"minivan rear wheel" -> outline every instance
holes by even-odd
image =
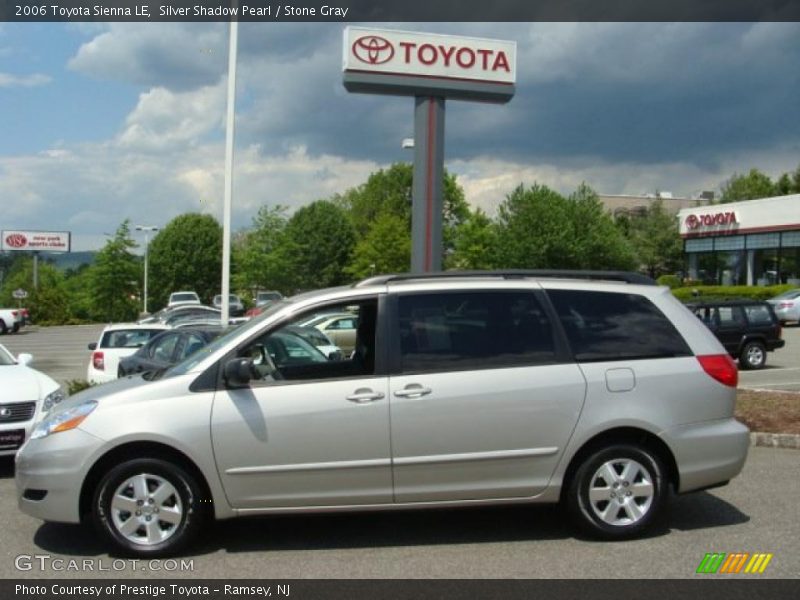
[[[662,514],[666,500],[667,484],[664,468],[657,455],[642,447],[624,444],[607,447],[594,452],[583,461],[569,484],[566,500],[567,507],[573,519],[582,530],[593,537],[605,539],[625,539],[638,536],[652,526]]]
[[[766,357],[767,355],[765,346],[760,342],[751,341],[745,344],[740,355],[740,365],[746,369],[760,369],[764,367],[766,363]]]
[[[203,513],[200,505],[201,493],[196,481],[185,470],[170,462],[155,458],[141,458],[127,461],[113,468],[102,478],[97,487],[93,503],[93,518],[95,525],[104,537],[117,549],[126,555],[155,557],[174,554],[187,545],[197,534],[202,525]]]

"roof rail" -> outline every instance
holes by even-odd
[[[365,287],[373,285],[380,285],[398,281],[436,279],[495,277],[507,279],[524,278],[543,278],[582,279],[604,281],[611,281],[644,285],[657,285],[653,279],[641,273],[620,271],[535,269],[531,270],[521,269],[506,269],[504,270],[472,271],[450,271],[431,273],[411,273],[379,275],[370,277],[353,284],[353,287]]]

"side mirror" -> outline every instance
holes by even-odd
[[[252,358],[246,357],[241,357],[230,360],[225,364],[223,374],[228,387],[235,388],[240,388],[247,387],[252,379],[255,371],[255,367]]]
[[[93,342],[88,344],[88,349],[94,351],[96,348],[97,347],[97,343],[95,342]]]
[[[20,365],[27,366],[31,364],[33,360],[33,356],[28,353],[20,353],[17,358],[17,361]]]

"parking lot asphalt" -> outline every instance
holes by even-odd
[[[111,568],[112,562],[89,526],[45,524],[20,512],[16,507],[11,460],[0,461],[0,530],[3,542],[0,551],[0,578],[90,577],[299,578],[649,578],[730,577],[694,574],[706,552],[762,552],[774,555],[762,577],[800,577],[800,520],[796,519],[800,484],[800,453],[795,450],[752,448],[743,474],[725,487],[674,498],[665,527],[648,538],[624,542],[597,542],[576,537],[557,506],[527,506],[328,515],[246,518],[215,523],[194,549],[182,557],[193,562],[191,571],[151,572],[149,564],[116,564],[121,570],[94,572],[45,569],[17,570],[18,556],[46,555],[54,559],[94,559],[94,564]]]

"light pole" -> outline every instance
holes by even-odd
[[[150,232],[154,232],[160,229],[156,226],[144,226],[138,225],[134,227],[136,231],[143,231],[145,234],[144,257],[144,279],[143,302],[143,311],[145,314],[149,311],[147,309],[148,289],[148,257],[149,235]]]

